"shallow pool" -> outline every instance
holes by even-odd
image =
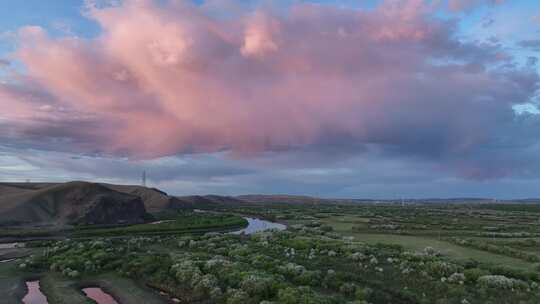
[[[102,290],[101,288],[97,287],[89,287],[87,288],[82,289],[82,290],[85,295],[99,304],[118,304],[118,302],[110,295]]]
[[[40,289],[39,281],[35,280],[37,281],[27,281],[26,284],[28,291],[28,292],[22,300],[23,304],[48,304],[47,299]]]

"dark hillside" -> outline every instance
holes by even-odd
[[[102,224],[135,223],[143,222],[147,214],[142,201],[139,197],[116,191],[99,184],[83,182],[71,182],[63,184],[54,184],[50,186],[30,187],[21,187],[16,184],[12,186],[3,184],[0,193],[0,226],[17,225],[40,226],[42,225],[61,226],[71,224]]]

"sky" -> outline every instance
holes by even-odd
[[[375,199],[453,197],[520,198],[540,197],[540,118],[539,101],[540,1],[516,0],[242,0],[90,0],[22,1],[0,0],[0,181],[60,181],[85,180],[126,184],[140,184],[142,172],[147,171],[148,184],[174,194],[286,194]]]

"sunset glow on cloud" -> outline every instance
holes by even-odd
[[[506,1],[430,1],[416,0],[379,2],[374,8],[360,8],[297,1],[286,6],[268,5],[244,6],[225,1],[207,1],[203,4],[182,1],[124,0],[110,6],[86,1],[81,14],[99,25],[97,36],[84,37],[74,34],[54,35],[42,25],[22,26],[11,34],[17,45],[9,58],[20,65],[21,69],[10,69],[8,80],[0,83],[0,102],[4,110],[0,113],[0,137],[6,146],[61,153],[97,154],[112,158],[124,157],[142,162],[175,156],[219,153],[224,161],[259,162],[270,155],[308,153],[321,161],[333,161],[368,156],[386,161],[400,157],[429,165],[430,169],[458,179],[486,180],[506,178],[538,178],[539,117],[529,112],[517,114],[514,107],[525,104],[535,107],[539,79],[536,61],[514,51],[499,39],[465,39],[460,29],[459,17],[478,8],[493,9],[506,5]],[[215,13],[218,5],[231,8],[230,14]],[[303,169],[313,167],[307,161]],[[530,26],[537,26],[530,17]]]

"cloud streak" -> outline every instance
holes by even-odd
[[[205,7],[176,1],[126,0],[115,6],[96,7],[90,3],[85,14],[100,25],[101,33],[91,40],[68,36],[55,38],[39,27],[24,27],[18,33],[19,46],[15,55],[28,70],[15,83],[0,85],[0,102],[11,110],[0,113],[0,136],[7,142],[49,149],[101,153],[147,159],[180,154],[226,152],[236,157],[252,156],[261,153],[304,150],[324,151],[330,144],[343,155],[357,155],[374,145],[384,156],[403,155],[438,162],[440,168],[468,178],[483,179],[522,174],[517,157],[536,144],[531,138],[538,125],[537,117],[517,117],[512,109],[514,105],[529,102],[538,90],[538,74],[528,67],[518,67],[500,45],[459,40],[455,21],[432,18],[440,8],[419,0],[386,1],[373,9],[361,10],[297,3],[281,13],[262,7],[230,19],[210,13]],[[453,1],[456,11],[470,7],[471,1]],[[496,167],[491,163],[494,159],[502,160]]]
[[[449,0],[448,2],[448,6],[451,11],[459,12],[460,11],[465,11],[470,10],[483,5],[496,5],[501,4],[505,2],[505,0]]]

